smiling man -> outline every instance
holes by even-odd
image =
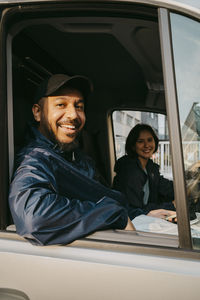
[[[35,244],[45,245],[56,244],[66,244],[98,230],[113,228],[120,229],[135,230],[128,217],[127,210],[123,205],[126,201],[120,192],[109,189],[96,180],[97,176],[93,161],[82,152],[79,147],[79,137],[85,123],[84,105],[87,97],[92,90],[92,84],[88,78],[81,76],[70,77],[63,74],[55,74],[41,84],[38,89],[32,111],[37,125],[31,127],[26,146],[18,153],[16,161],[16,168],[10,188],[9,200],[11,211],[18,233]]]

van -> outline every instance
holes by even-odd
[[[87,299],[164,299],[198,300],[200,293],[200,233],[198,236],[198,211],[196,221],[191,223],[188,196],[188,180],[186,174],[200,161],[200,4],[198,0],[114,0],[110,1],[36,0],[6,1],[0,0],[1,21],[0,42],[0,132],[1,139],[0,156],[0,299],[22,299],[41,300]],[[159,153],[153,158],[160,164],[163,175],[173,179],[178,222],[176,235],[142,229],[134,232],[119,230],[100,231],[67,245],[43,246],[34,246],[21,237],[16,232],[8,206],[8,192],[14,166],[15,155],[23,142],[27,122],[32,118],[31,108],[34,92],[42,80],[54,73],[78,74],[90,77],[94,85],[94,93],[89,97],[86,109],[87,120],[84,149],[95,161],[101,173],[111,186],[114,174],[114,167],[116,159],[123,155],[125,139],[130,129],[137,123],[144,122],[154,127],[159,135],[160,141]]]

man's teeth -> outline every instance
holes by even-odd
[[[75,129],[75,126],[69,125],[61,125],[61,127],[64,127],[70,129]]]

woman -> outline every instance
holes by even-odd
[[[114,188],[124,193],[128,200],[129,217],[132,219],[137,216],[143,214],[164,219],[174,214],[175,207],[172,202],[174,199],[173,182],[164,178],[159,171],[159,166],[151,160],[152,155],[157,151],[159,140],[151,126],[144,124],[137,124],[130,132],[127,138],[125,148],[127,153],[117,161],[114,169],[116,173],[113,184]]]

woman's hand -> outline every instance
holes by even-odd
[[[175,211],[168,210],[162,209],[158,209],[156,210],[152,210],[146,215],[153,217],[164,219],[168,218],[167,220],[171,222],[174,221],[176,222],[178,220],[174,219],[169,217],[172,216],[175,214]]]
[[[128,216],[128,221],[126,226],[124,230],[130,230],[135,231],[136,230],[134,226],[129,217]]]

